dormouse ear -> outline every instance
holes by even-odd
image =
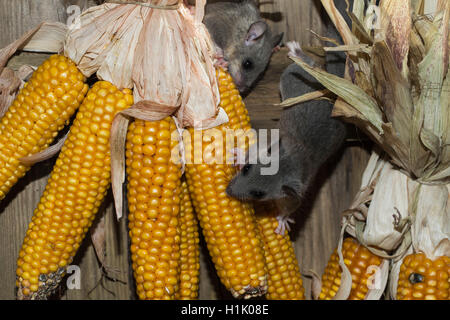
[[[279,34],[272,37],[272,48],[276,48],[281,46],[284,34],[283,32]]]
[[[262,37],[267,30],[268,26],[266,22],[262,21],[259,21],[252,24],[249,29],[245,40],[245,45],[248,46],[252,45]]]
[[[289,179],[288,181],[285,181],[282,187],[282,191],[283,191],[286,197],[290,197],[293,201],[301,199],[303,197],[306,190],[305,185],[300,182],[300,180]]]

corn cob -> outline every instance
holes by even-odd
[[[204,163],[198,164],[193,163],[188,160],[186,166],[186,175],[190,193],[207,245],[218,275],[225,287],[230,290],[234,297],[242,297],[247,298],[263,295],[267,289],[267,273],[264,259],[263,246],[251,204],[238,201],[229,197],[225,191],[229,182],[238,170],[223,159],[222,164],[213,161],[209,164]],[[219,88],[221,96],[221,106],[228,114],[229,122],[214,129],[222,131],[222,137],[226,136],[226,129],[246,129],[241,124],[248,120],[248,114],[237,89],[228,73],[218,70]],[[194,138],[190,138],[193,143],[186,143],[186,158],[194,159],[194,148],[200,148]],[[206,147],[210,147],[213,142],[202,141],[203,155]],[[203,140],[212,130],[203,130]],[[224,145],[215,143],[217,147],[226,149]],[[191,137],[194,135],[194,129],[189,129]]]
[[[295,251],[287,230],[283,236],[274,232],[278,225],[277,214],[276,208],[269,208],[255,205],[255,209],[258,213],[257,220],[261,233],[264,244],[264,249],[268,272],[268,288],[266,296],[267,300],[305,300],[304,289],[297,259],[295,255]]]
[[[60,55],[53,55],[48,59],[35,71],[30,79],[25,85],[0,121],[0,201],[4,198],[13,185],[29,170],[30,166],[21,163],[19,159],[42,151],[48,147],[82,102],[89,87],[85,83],[85,78],[70,59]]]
[[[258,213],[255,217],[260,230],[264,248],[264,256],[266,261],[268,273],[268,286],[266,298],[270,300],[304,300],[304,289],[298,263],[293,246],[287,230],[283,236],[274,232],[278,225],[276,208],[269,208],[264,204],[255,208]],[[243,112],[240,118],[240,123],[243,129],[247,130],[251,129],[250,119],[247,113]],[[247,149],[254,141],[251,137],[247,145],[243,147]]]
[[[450,300],[450,257],[442,256],[433,261],[427,258],[423,252],[406,256],[400,268],[397,291],[397,300]]]
[[[180,268],[179,255],[180,237],[178,233],[181,189],[181,167],[171,157],[171,152],[179,142],[175,139],[171,139],[171,134],[178,131],[171,117],[155,122],[136,120],[129,126],[126,147],[126,159],[128,182],[129,232],[131,240],[132,265],[136,282],[137,292],[140,299],[174,299],[180,283]]]
[[[72,260],[95,216],[105,196],[110,183],[110,159],[109,138],[111,124],[116,113],[131,106],[133,101],[130,89],[125,89],[121,92],[109,82],[102,81],[96,83],[88,93],[86,98],[82,104],[59,156],[42,197],[35,211],[19,254],[17,273],[18,299],[44,299],[55,289],[65,272],[65,268]]]
[[[352,288],[348,300],[363,300],[368,292],[368,280],[373,275],[369,267],[372,266],[380,266],[382,262],[381,258],[373,254],[356,240],[352,238],[346,238],[343,242],[342,251],[344,262],[351,274],[352,278]],[[336,249],[331,256],[324,273],[322,277],[322,290],[319,297],[320,300],[330,300],[336,295],[341,283],[341,275],[342,271],[339,265],[339,258]]]
[[[181,187],[180,220],[180,267],[181,271],[180,278],[180,287],[175,297],[178,300],[193,300],[198,298],[199,280],[200,256],[199,237],[198,222],[194,212],[187,184],[183,179]]]

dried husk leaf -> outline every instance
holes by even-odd
[[[325,47],[323,48],[325,52],[342,52],[340,51],[359,52],[370,53],[371,51],[370,47],[366,44],[353,44],[351,45],[346,45],[331,47]]]
[[[346,0],[347,8],[346,12],[352,22],[352,31],[359,40],[366,43],[372,44],[374,40],[370,33],[372,32],[368,27],[368,25],[364,23],[365,17],[365,0],[357,0],[353,1],[353,8],[351,12],[349,10],[350,5],[348,0]]]
[[[391,164],[386,161],[386,163],[381,172],[374,191],[372,200],[369,208],[364,231],[362,235],[362,241],[365,245],[379,248],[389,252],[396,249],[404,239],[404,230],[402,223],[408,219],[410,214],[410,198],[418,184],[409,179],[405,174],[394,168]]]
[[[7,67],[1,71],[0,76],[0,117],[2,117],[7,111],[9,107],[14,100],[20,89],[21,85],[21,80],[17,74],[17,73]]]
[[[428,52],[433,41],[434,36],[438,31],[438,27],[434,25],[432,21],[426,16],[413,16],[414,22],[414,26],[420,36],[423,40],[427,52]]]
[[[413,103],[408,82],[401,76],[393,58],[387,45],[383,40],[374,44],[371,60],[374,92],[376,97],[379,101],[388,122],[392,123],[392,127],[400,150],[397,156],[405,159],[405,168],[410,168],[409,158],[410,140],[411,124],[412,120],[411,118],[413,107]]]
[[[352,13],[354,17],[358,20],[361,25],[363,25],[365,16],[365,5],[366,5],[364,0],[354,0],[353,3]],[[349,4],[348,0],[346,0],[347,4],[347,8],[349,8]],[[355,27],[353,25],[353,32],[355,31]],[[353,24],[354,22],[352,18]],[[366,28],[366,32],[368,31]]]
[[[345,119],[345,121],[351,123],[355,125],[363,131],[375,141],[380,145],[382,145],[382,139],[378,133],[379,132],[370,122],[366,121],[364,116],[359,111],[343,100],[339,97],[335,101],[334,107],[332,111],[332,117],[341,117]]]
[[[411,13],[411,7],[410,0],[384,0],[380,2],[381,22],[381,28],[377,30],[375,37],[375,41],[380,41],[385,40],[396,63],[397,67],[405,77],[407,74],[407,57],[409,50],[410,39],[409,39],[412,26]]]
[[[409,61],[408,66],[409,64],[409,80],[411,87],[411,94],[413,97],[414,103],[416,103],[418,98],[420,95],[420,85],[418,65],[423,59],[426,53],[424,44],[423,43],[415,28],[413,28],[411,32],[410,38],[410,42]]]
[[[442,120],[442,113],[447,111],[447,105],[441,108],[440,99],[443,82],[447,73],[448,67],[448,23],[442,23],[442,27],[433,34],[433,41],[424,59],[419,65],[419,73],[421,88],[421,95],[417,107],[428,110],[424,114],[424,128],[432,132],[441,139],[444,131]],[[447,20],[450,12],[450,5],[446,12]]]
[[[437,9],[438,12],[441,11],[445,10],[445,8],[448,4],[448,1],[446,0],[438,0]]]
[[[375,100],[369,96],[360,88],[347,80],[326,72],[318,68],[313,68],[311,67],[301,59],[294,57],[290,58],[314,77],[325,87],[340,97],[350,105],[355,108],[364,116],[365,120],[370,122],[373,126],[377,128],[381,135],[383,131],[382,126],[383,121],[382,120],[381,112]]]
[[[104,213],[97,222],[94,227],[91,228],[90,233],[92,242],[97,258],[100,263],[102,267],[106,266],[106,227],[105,229],[106,214]]]
[[[358,40],[351,31],[345,20],[341,14],[336,8],[333,0],[321,0],[322,4],[339,33],[342,39],[346,45],[358,44],[359,42]]]
[[[397,294],[398,282],[400,270],[400,268],[403,262],[403,259],[408,255],[413,254],[413,249],[411,245],[402,255],[395,259],[391,260],[391,263],[389,276],[387,294],[389,299],[392,300],[396,300]]]
[[[68,132],[64,137],[60,139],[54,144],[53,144],[46,149],[38,153],[25,157],[19,159],[20,162],[26,165],[31,166],[39,162],[41,162],[49,159],[59,153],[65,142],[68,136]]]
[[[309,270],[309,274],[306,274],[312,278],[311,281],[311,290],[310,288],[311,297],[307,300],[319,300],[319,297],[322,290],[322,282],[321,278],[317,273],[312,270]]]
[[[375,283],[370,284],[370,288],[365,296],[364,300],[380,300],[380,299],[385,291],[386,287],[389,277],[389,260],[383,258],[381,265],[377,268],[375,268],[375,274],[371,275],[371,277]]]
[[[411,6],[414,12],[419,15],[423,15],[424,13],[424,0],[411,0]]]
[[[24,34],[21,37],[4,48],[0,49],[0,74],[1,74],[7,62],[11,56],[15,54],[18,50],[24,47],[24,46],[32,37],[42,26],[45,23],[42,23]]]
[[[64,42],[68,29],[67,25],[59,22],[44,22],[37,31],[25,45],[22,49],[23,51],[36,52],[46,52],[59,53],[63,50]]]
[[[212,57],[214,53],[212,41],[205,27],[201,22],[205,0],[197,0],[195,20],[184,3],[176,10],[163,10],[131,4],[115,4],[107,3],[89,9],[82,14],[76,24],[71,26],[65,43],[65,54],[77,64],[81,72],[87,76],[96,72],[99,79],[109,81],[119,88],[133,88],[135,103],[142,101],[180,108],[176,115],[183,126],[195,126],[206,122],[223,124],[229,120],[220,112],[218,86]],[[180,1],[152,1],[152,4],[172,5]]]
[[[111,182],[117,219],[121,218],[123,214],[123,184],[125,181],[125,149],[126,139],[129,123],[131,119],[135,118],[147,121],[159,121],[173,114],[177,109],[176,107],[157,104],[146,101],[140,101],[129,108],[117,114],[112,123],[110,139],[111,161]]]
[[[420,189],[417,194],[417,203],[414,222],[411,227],[413,248],[415,252],[423,252],[429,259],[433,260],[441,256],[450,256],[450,185],[445,186],[443,185],[437,186],[421,185]]]
[[[347,300],[350,294],[352,286],[352,276],[344,261],[342,250],[343,243],[346,227],[345,222],[342,228],[341,233],[337,249],[339,260],[339,265],[341,269],[341,277],[340,286],[338,290],[332,300]]]
[[[119,113],[114,118],[111,129],[110,142],[111,166],[111,183],[114,201],[116,217],[119,219],[123,216],[123,184],[125,181],[125,151],[126,137],[130,120],[130,118]]]
[[[286,108],[298,104],[317,99],[322,98],[330,94],[330,90],[320,90],[318,91],[310,92],[305,94],[298,97],[286,99],[281,103],[276,105]]]

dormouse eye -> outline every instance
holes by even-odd
[[[247,175],[250,169],[250,164],[246,164],[242,169],[242,173],[244,176]]]
[[[245,59],[242,64],[243,69],[245,70],[249,70],[253,68],[253,62],[249,59]]]
[[[267,194],[263,191],[257,190],[251,190],[250,193],[250,195],[256,199],[260,199],[264,197]]]

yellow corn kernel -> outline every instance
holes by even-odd
[[[199,236],[198,223],[190,197],[188,187],[186,181],[183,179],[181,186],[180,221],[180,267],[181,271],[180,276],[180,287],[175,297],[178,300],[193,300],[198,298],[199,282],[200,257]]]
[[[439,257],[433,261],[427,257],[423,252],[406,256],[400,268],[397,291],[397,300],[450,300],[450,257],[446,256]]]
[[[178,159],[172,159],[167,150],[172,150],[178,145],[178,140],[171,138],[171,134],[177,132],[175,124],[172,118],[168,117],[164,120],[152,122],[148,121],[136,120],[129,126],[126,145],[126,161],[128,181],[129,229],[131,241],[131,256],[138,297],[142,299],[157,300],[168,300],[174,299],[180,283],[180,251],[179,218],[181,189],[181,166]]]
[[[48,59],[35,71],[30,79],[20,91],[8,110],[0,120],[0,201],[4,198],[14,184],[29,170],[30,166],[21,163],[19,159],[42,151],[50,145],[57,134],[64,126],[82,102],[88,89],[84,77],[71,60],[61,55],[53,55]]]
[[[369,289],[367,285],[369,279],[373,274],[371,266],[379,267],[382,262],[381,258],[371,253],[368,249],[363,246],[354,238],[346,238],[343,242],[342,251],[344,262],[352,276],[352,288],[348,300],[363,300],[368,292]],[[335,296],[340,286],[341,275],[342,271],[339,265],[339,259],[336,248],[330,259],[322,276],[322,290],[319,296],[319,300],[330,300]]]
[[[278,225],[277,214],[276,208],[269,208],[264,205],[255,206],[255,210],[259,213],[256,215],[264,245],[265,256],[268,272],[268,288],[266,296],[267,300],[305,300],[302,278],[292,242],[286,229],[284,236],[274,233]]]
[[[132,92],[128,89],[120,91],[111,83],[104,81],[99,81],[91,88],[82,104],[54,167],[42,197],[34,213],[21,249],[17,263],[18,291],[18,299],[44,299],[54,290],[64,274],[66,267],[72,260],[80,244],[92,222],[107,192],[110,182],[110,157],[109,140],[99,136],[97,132],[91,131],[90,124],[96,123],[101,127],[109,131],[116,113],[131,106],[133,102]],[[95,110],[102,111],[101,117]],[[45,275],[41,270],[49,270]]]
[[[229,163],[225,145],[226,139],[215,139],[215,134],[219,134],[222,138],[226,137],[227,130],[250,129],[248,114],[244,104],[229,74],[220,69],[218,73],[219,89],[221,96],[221,107],[227,112],[230,121],[216,128],[200,131],[189,130],[190,135],[186,140],[185,151],[187,160],[186,169],[186,176],[191,197],[210,254],[221,282],[230,290],[234,297],[249,298],[265,294],[267,287],[267,274],[264,256],[263,245],[252,205],[229,197],[225,191],[228,184],[238,170]],[[201,149],[199,144],[200,138],[202,140]],[[199,152],[203,159],[196,156]]]

